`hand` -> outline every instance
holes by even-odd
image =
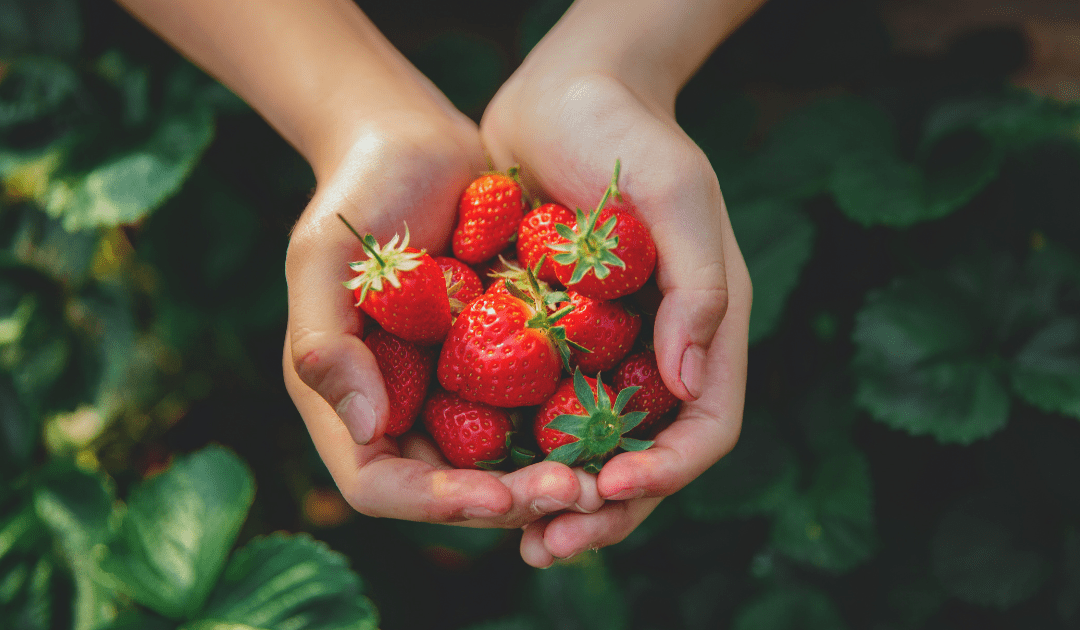
[[[429,439],[412,432],[396,440],[383,435],[388,417],[387,396],[381,375],[372,355],[361,341],[364,321],[342,282],[354,275],[347,263],[364,257],[360,243],[336,217],[341,212],[361,233],[370,232],[382,243],[409,225],[412,244],[438,253],[448,243],[460,193],[486,165],[475,124],[455,112],[394,110],[367,117],[355,132],[338,165],[323,165],[317,192],[294,229],[285,265],[289,289],[289,321],[283,360],[286,386],[305,422],[320,455],[349,504],[364,515],[485,527],[521,527],[547,513],[567,509],[596,510],[600,502],[594,488],[582,496],[578,473],[560,464],[544,463],[508,474],[452,469]]]
[[[482,136],[498,168],[520,164],[533,190],[540,190],[567,207],[595,208],[617,157],[623,161],[620,189],[649,228],[658,248],[657,281],[663,296],[655,320],[655,342],[659,369],[668,388],[685,401],[677,420],[657,436],[655,446],[646,451],[621,453],[606,463],[596,479],[598,495],[608,502],[594,514],[562,513],[527,525],[520,548],[527,563],[539,568],[582,551],[619,542],[641,523],[664,497],[678,491],[732,449],[740,431],[745,386],[751,283],[735,239],[715,174],[703,153],[674,122],[673,98],[653,98],[655,91],[627,84],[610,73],[578,72],[573,64],[539,47],[499,92],[486,111],[481,126]]]

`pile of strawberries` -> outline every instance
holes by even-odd
[[[654,272],[657,249],[646,227],[622,202],[617,186],[619,162],[597,208],[588,213],[551,203],[528,210],[516,170],[480,176],[462,194],[452,244],[454,257],[434,257],[409,245],[409,232],[380,246],[370,234],[360,237],[368,258],[349,265],[358,275],[344,285],[355,293],[358,307],[379,324],[364,337],[383,374],[390,401],[389,436],[401,436],[420,419],[449,462],[460,468],[502,468],[526,466],[543,453],[547,459],[595,471],[618,450],[641,450],[653,445],[648,439],[671,419],[679,401],[662,383],[653,351],[638,339],[642,319],[623,299],[639,291]]]

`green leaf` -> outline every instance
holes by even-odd
[[[102,563],[103,570],[110,574],[115,586],[143,605],[173,619],[191,618],[202,606],[225,562],[253,499],[254,486],[251,474],[235,455],[221,447],[208,447],[194,454],[177,460],[169,470],[141,484],[131,493],[118,538],[108,546],[109,552]]]
[[[820,591],[797,587],[771,591],[755,599],[738,613],[732,626],[734,630],[845,630],[847,626],[843,622],[836,608],[828,596]]]
[[[750,411],[746,416],[739,439],[733,450],[683,489],[678,495],[682,508],[691,519],[703,521],[718,521],[739,517],[747,517],[774,512],[794,498],[799,477],[799,467],[792,448],[778,436],[770,419],[760,412]]]
[[[190,110],[168,116],[158,124],[150,138],[140,147],[96,166],[85,173],[70,175],[52,183],[44,204],[49,214],[60,218],[66,230],[75,231],[97,226],[111,226],[135,222],[157,207],[179,189],[212,139],[214,130],[213,114],[209,107],[195,107]]]
[[[974,604],[1005,609],[1029,599],[1039,590],[1050,571],[1050,565],[1044,557],[1018,540],[1010,516],[1002,513],[996,496],[983,501],[994,504],[988,508],[970,501],[948,513],[941,521],[932,541],[932,567],[935,575],[947,591],[962,600]]]
[[[966,300],[955,283],[936,277],[918,279],[898,279],[887,290],[871,292],[863,309],[857,314],[853,339],[857,347],[853,365],[857,381],[856,402],[884,424],[917,435],[930,434],[942,442],[968,443],[990,435],[1002,428],[1008,419],[1009,397],[990,357],[977,307]]]
[[[12,63],[3,77],[3,90],[0,90],[0,130],[39,119],[57,111],[77,93],[81,86],[78,76],[71,66],[54,59],[40,58],[22,58]]]
[[[554,629],[587,628],[594,630],[622,630],[629,627],[626,602],[605,563],[603,554],[599,552],[586,552],[578,555],[570,562],[556,564],[546,570],[535,572],[532,592],[535,610],[545,618],[541,627]]]
[[[28,466],[39,436],[39,416],[27,408],[15,388],[10,375],[0,372],[0,452],[3,456],[0,460],[0,470],[10,467],[15,470],[20,470]]]
[[[463,31],[448,31],[430,40],[410,57],[417,68],[433,81],[459,110],[466,112],[480,110],[490,99],[500,86],[505,70],[505,61],[497,45],[491,41]]]
[[[1074,136],[1080,124],[1080,103],[1059,101],[1024,90],[1017,89],[997,94],[976,96],[942,102],[926,118],[923,144],[934,144],[947,135],[963,130],[974,129],[1001,146],[1011,148],[1023,148],[1049,138]]]
[[[465,630],[540,630],[544,627],[537,621],[531,618],[523,616],[515,616],[508,618],[485,622],[468,626]]]
[[[839,573],[848,571],[871,557],[876,546],[873,506],[873,490],[866,458],[856,450],[841,454],[831,455],[821,462],[808,491],[781,506],[773,525],[771,540],[776,549],[789,557],[825,570]]]
[[[184,627],[189,630],[234,627],[229,625],[206,624],[210,621],[237,624],[268,630],[376,630],[379,621],[376,609],[364,595],[361,580],[348,566],[345,557],[307,535],[290,535],[278,533],[254,540],[235,552],[200,616],[205,621]]]
[[[69,55],[75,53],[81,44],[82,28],[78,3],[74,0],[8,0],[0,4],[0,58],[22,53],[57,55]]]
[[[811,256],[815,230],[809,218],[794,204],[771,200],[731,206],[730,215],[732,225],[747,264],[754,287],[754,302],[751,315],[749,341],[754,343],[766,337],[774,331],[779,323],[789,294],[796,286],[801,270]]]
[[[1080,320],[1062,318],[1052,321],[1037,332],[1019,352],[1014,359],[1011,373],[1013,387],[1023,398],[1033,405],[1049,412],[1057,412],[1080,418]]]

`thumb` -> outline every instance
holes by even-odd
[[[657,282],[663,296],[656,315],[654,341],[658,366],[665,384],[675,395],[684,400],[697,399],[703,391],[706,360],[714,336],[726,312],[728,304],[728,291],[722,235],[722,223],[725,211],[722,197],[714,175],[712,185],[703,186],[662,202],[670,215],[653,223],[652,234],[657,247]]]
[[[361,340],[362,320],[351,293],[341,285],[350,275],[346,262],[355,258],[355,239],[341,226],[324,220],[311,222],[295,232],[289,247],[286,262],[289,303],[289,337],[291,344],[291,363],[287,362],[284,369],[293,369],[303,382],[322,396],[335,410],[356,443],[366,444],[378,439],[384,433],[389,413],[388,399],[382,376],[374,357]]]

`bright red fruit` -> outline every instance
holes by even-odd
[[[588,353],[571,346],[570,365],[576,365],[587,375],[595,375],[599,372],[613,369],[631,350],[641,327],[641,319],[638,315],[632,314],[619,302],[588,298],[571,290],[567,292],[574,308],[558,322],[565,328],[568,342],[584,347]]]
[[[459,202],[458,222],[451,238],[454,257],[469,264],[479,264],[493,257],[505,248],[516,233],[524,213],[522,187],[516,179],[516,169],[511,169],[508,174],[497,173],[484,175],[472,182],[463,193]]]
[[[513,423],[506,411],[483,403],[466,400],[452,393],[440,390],[430,397],[423,408],[423,423],[449,462],[458,468],[473,468],[490,469],[495,467],[510,454],[509,437],[513,431]]]
[[[374,329],[363,340],[374,356],[385,383],[389,401],[390,416],[386,434],[394,437],[402,435],[412,427],[421,409],[431,381],[435,363],[435,354],[432,349],[419,347],[382,329]]]
[[[680,401],[664,384],[660,375],[654,352],[650,351],[633,353],[620,363],[614,375],[614,385],[618,389],[635,386],[641,387],[630,399],[626,406],[626,411],[639,411],[648,413],[644,419],[630,434],[634,437],[643,437],[652,434],[661,423],[667,413],[677,407]]]
[[[556,282],[555,265],[552,259],[554,252],[549,249],[549,244],[560,241],[555,225],[559,223],[569,226],[575,225],[575,215],[573,211],[559,204],[549,203],[540,206],[527,213],[518,228],[517,255],[522,264],[534,269],[544,256],[543,263],[536,272],[536,278],[546,282]]]
[[[435,262],[439,265],[443,272],[452,315],[456,316],[470,303],[483,293],[483,286],[479,277],[472,268],[458,260],[450,257],[434,257]]]
[[[591,298],[608,300],[631,294],[641,288],[653,273],[656,261],[656,247],[647,227],[625,209],[605,206],[610,197],[619,195],[617,184],[620,166],[617,160],[613,177],[596,210],[587,215],[579,208],[576,212],[576,220],[573,225],[558,223],[556,229],[560,238],[548,247],[558,253],[553,256],[556,277],[563,285]]]
[[[343,284],[353,291],[360,309],[370,316],[386,330],[403,339],[424,345],[430,345],[443,341],[450,327],[451,317],[444,276],[438,264],[423,251],[408,246],[409,234],[407,226],[405,237],[398,246],[399,235],[395,235],[385,246],[380,247],[370,233],[362,237],[349,224],[349,228],[360,238],[369,259],[348,264],[359,275]]]
[[[644,450],[653,443],[626,437],[623,434],[633,429],[645,414],[638,412],[622,414],[627,401],[637,389],[631,388],[621,391],[613,404],[611,390],[599,380],[585,377],[578,368],[572,378],[563,379],[552,396],[540,406],[534,421],[534,434],[541,451],[547,455],[547,460],[562,462],[569,466],[582,465],[590,472],[598,471],[603,462],[620,448],[627,450]]]
[[[438,380],[443,387],[467,399],[502,407],[517,407],[537,404],[548,398],[557,387],[563,364],[560,345],[565,349],[564,330],[554,325],[561,313],[550,314],[539,298],[533,298],[528,302],[512,295],[495,293],[482,295],[459,315],[445,341],[439,359],[437,369]]]

